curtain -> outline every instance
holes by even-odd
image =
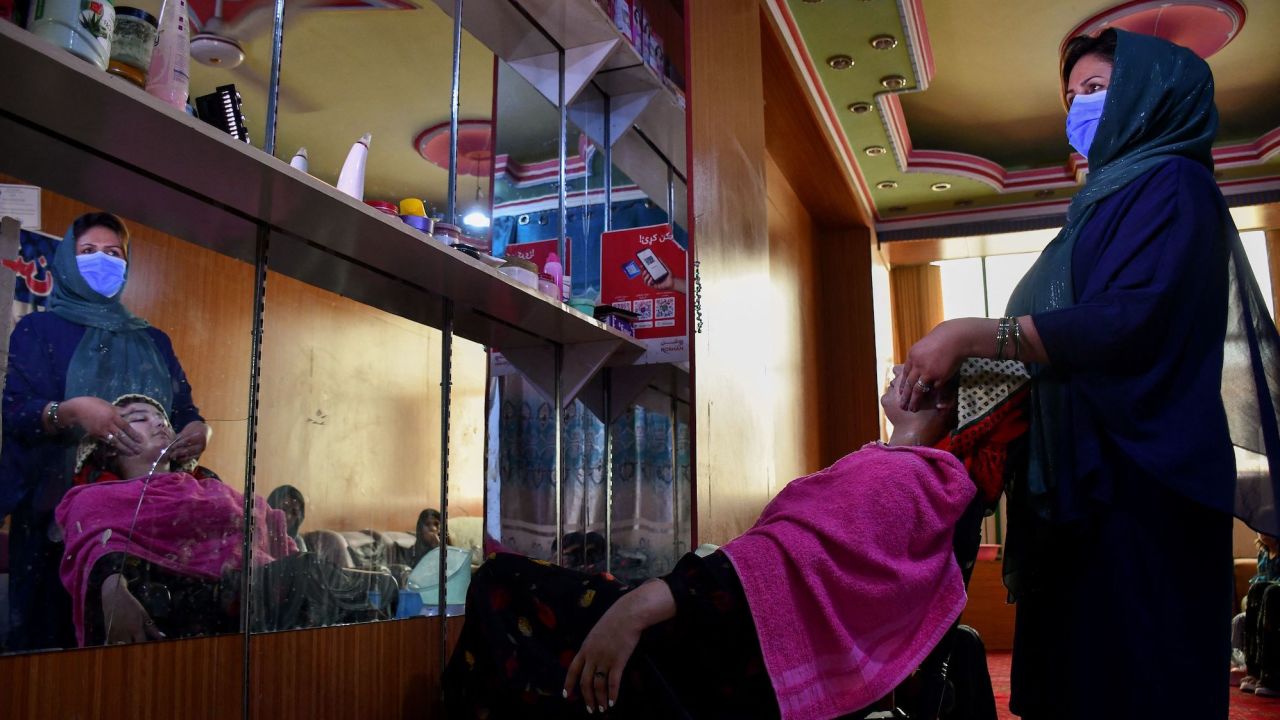
[[[895,362],[902,362],[911,346],[944,319],[940,269],[933,264],[894,267],[890,271],[890,286],[894,333],[894,352]]]

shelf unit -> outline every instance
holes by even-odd
[[[454,303],[456,335],[504,351],[560,344],[571,354],[574,348],[589,348],[590,366],[631,364],[644,352],[639,342],[577,311],[514,282],[497,271],[381,213],[248,144],[241,143],[124,82],[10,24],[0,22],[0,66],[10,70],[0,74],[0,169],[14,176],[120,214],[197,245],[252,263],[260,231],[271,234],[269,269],[423,324],[441,327],[447,300]]]
[[[566,51],[566,97],[574,122],[600,145],[605,140],[585,115],[595,112],[592,100],[576,104],[583,91],[592,86],[613,99],[615,117],[611,125],[626,130],[610,134],[610,143],[645,144],[635,136],[641,132],[657,150],[681,177],[687,177],[685,99],[681,91],[645,63],[639,52],[595,0],[465,0],[462,27],[523,76],[554,105],[559,104],[558,55],[547,36]],[[633,166],[641,160],[634,159],[631,167],[618,164],[629,176],[645,175],[648,169]],[[452,0],[434,0],[443,11],[452,16]]]

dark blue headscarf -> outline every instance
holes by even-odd
[[[73,226],[65,235],[55,254],[52,269],[54,284],[48,310],[69,321],[86,327],[86,331],[71,360],[66,376],[66,397],[93,396],[111,402],[125,394],[142,394],[157,400],[172,413],[172,380],[167,364],[147,331],[150,324],[126,310],[120,300],[124,287],[112,298],[107,298],[92,289],[79,271]]]
[[[1218,127],[1212,74],[1207,64],[1192,51],[1151,36],[1119,31],[1113,71],[1097,132],[1089,151],[1089,176],[1068,209],[1066,224],[1013,292],[1006,313],[1013,316],[1036,314],[1073,305],[1072,260],[1075,243],[1099,202],[1174,157],[1190,159],[1213,171],[1212,146]],[[1230,250],[1231,293],[1222,384],[1233,444],[1268,457],[1272,477],[1280,477],[1280,339],[1269,317],[1234,224],[1226,214],[1222,241]],[[1045,519],[1053,519],[1054,509],[1065,504],[1054,494],[1071,479],[1054,477],[1054,467],[1060,467],[1055,439],[1066,436],[1059,424],[1070,415],[1070,398],[1065,375],[1035,370],[1027,491],[1029,503]],[[1235,513],[1254,528],[1270,534],[1280,533],[1280,497],[1269,477],[1241,477],[1237,480]]]

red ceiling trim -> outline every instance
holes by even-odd
[[[559,180],[559,163],[557,159],[532,163],[522,163],[512,160],[508,154],[502,154],[495,157],[495,172],[497,176],[507,175],[517,187],[544,183]],[[586,175],[588,159],[580,155],[566,158],[566,179],[574,179]]]
[[[1247,18],[1247,8],[1237,0],[1132,0],[1124,4],[1112,7],[1096,14],[1077,25],[1071,32],[1065,35],[1060,45],[1059,56],[1071,38],[1083,34],[1093,35],[1133,15],[1148,10],[1165,9],[1172,5],[1197,6],[1216,10],[1228,16],[1232,22],[1232,29],[1224,43],[1224,46],[1237,36],[1244,26]]]

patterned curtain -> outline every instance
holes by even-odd
[[[612,424],[613,480],[613,527],[610,545],[613,573],[627,582],[668,572],[687,547],[687,538],[689,517],[689,438],[687,412],[681,409],[674,424],[669,407],[671,399],[657,396],[630,407]],[[490,431],[490,479],[491,494],[496,489],[502,543],[510,549],[537,559],[555,560],[555,456],[553,402],[517,374],[493,380],[490,400],[499,408],[497,432]],[[585,543],[586,553],[566,559],[566,564],[592,563],[593,539],[602,544],[606,514],[604,425],[582,402],[575,401],[565,410],[563,424],[565,479],[562,489],[562,509],[568,550]]]

